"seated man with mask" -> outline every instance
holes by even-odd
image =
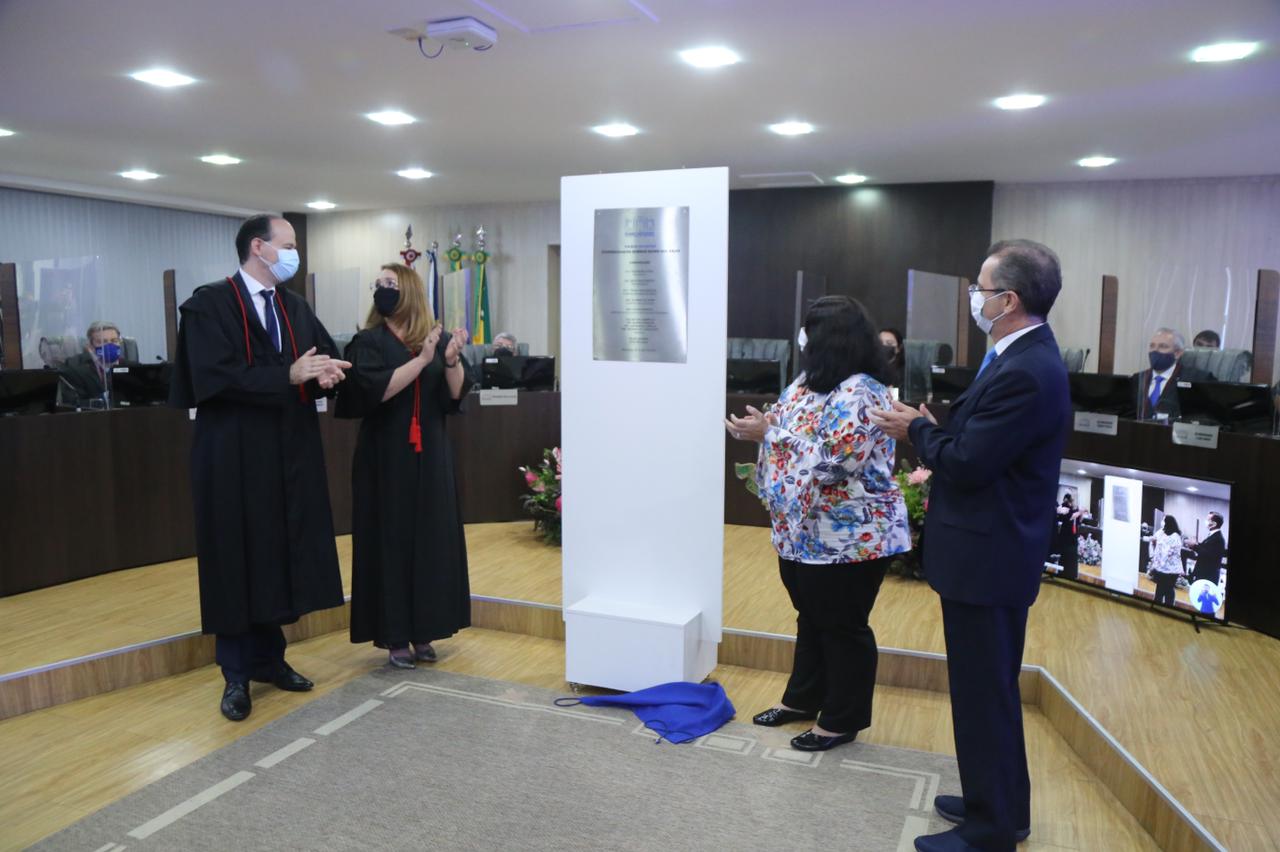
[[[502,332],[495,336],[492,343],[494,355],[504,353],[512,355],[518,354],[518,345],[516,337],[512,334],[508,332]]]
[[[114,323],[105,321],[94,321],[86,332],[87,343],[84,351],[67,359],[59,369],[60,378],[58,400],[60,405],[75,406],[87,401],[103,401],[106,388],[106,372],[124,359],[124,345],[120,331]]]
[[[1148,356],[1150,368],[1134,375],[1131,382],[1137,419],[1169,421],[1178,418],[1181,413],[1177,389],[1177,382],[1216,381],[1213,375],[1192,367],[1183,367],[1180,362],[1185,349],[1185,340],[1179,331],[1168,328],[1158,328],[1153,335],[1149,344]]]

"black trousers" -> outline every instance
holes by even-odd
[[[242,634],[216,634],[216,662],[221,666],[226,681],[246,683],[253,679],[270,680],[283,669],[286,640],[280,625],[252,625],[250,632]]]
[[[1016,847],[1015,832],[1030,827],[1030,791],[1019,684],[1028,608],[1024,607],[989,607],[943,599],[942,608],[956,753],[967,819],[958,831],[964,840],[978,849],[1011,852]]]
[[[871,725],[873,696],[878,656],[875,634],[867,622],[886,572],[889,558],[857,563],[809,565],[779,558],[781,579],[798,614],[793,670],[782,700],[791,709],[819,712],[818,725],[831,732],[844,733],[859,731]]]
[[[1179,575],[1175,573],[1166,573],[1156,571],[1154,575],[1155,588],[1154,603],[1170,606],[1174,606],[1176,601],[1176,583]]]

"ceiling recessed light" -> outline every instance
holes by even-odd
[[[629,124],[623,123],[612,123],[595,126],[591,129],[598,134],[613,138],[627,137],[635,135],[639,132],[637,128]]]
[[[399,170],[396,174],[401,177],[412,180],[417,180],[426,179],[432,177],[433,173],[424,169],[415,167]]]
[[[324,200],[317,200],[308,203],[305,205],[309,208],[317,210],[329,210],[334,209],[337,205],[332,202]]]
[[[777,134],[787,136],[793,136],[809,134],[814,131],[813,125],[807,122],[795,121],[787,121],[770,125],[768,129]]]
[[[1195,62],[1221,62],[1238,60],[1247,57],[1256,52],[1260,45],[1258,42],[1227,42],[1198,47],[1192,52],[1191,59]]]
[[[998,98],[994,102],[995,106],[1003,110],[1019,110],[1035,108],[1045,104],[1046,96],[1033,94],[1017,94]]]
[[[722,67],[735,64],[741,61],[741,57],[735,52],[723,46],[707,46],[680,51],[679,55],[682,60],[693,67],[706,69]]]
[[[184,86],[196,82],[194,78],[169,69],[159,68],[155,68],[134,72],[129,75],[132,79],[162,88],[170,88]]]
[[[1090,156],[1077,161],[1077,165],[1088,168],[1099,168],[1111,165],[1116,162],[1116,158],[1104,156]]]
[[[146,181],[156,179],[161,176],[149,171],[138,169],[134,169],[120,172],[119,176],[129,179],[139,181]]]
[[[1078,475],[1087,475],[1087,471],[1083,469],[1078,469],[1077,472]]]
[[[1198,487],[1194,486],[1188,486],[1186,491],[1193,492],[1197,492],[1199,491]]]
[[[382,111],[367,113],[366,117],[375,122],[388,126],[397,126],[415,123],[417,119],[401,111],[395,110],[386,110]]]
[[[3,128],[0,128],[0,137],[9,137],[15,135],[15,131]]]
[[[218,165],[231,165],[238,164],[242,162],[240,158],[235,157],[224,154],[214,154],[201,157],[201,161],[209,164]]]
[[[847,173],[835,177],[835,180],[843,184],[859,184],[864,182],[867,180],[867,176],[854,173]]]

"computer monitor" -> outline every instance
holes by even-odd
[[[941,403],[951,403],[972,384],[976,377],[978,370],[971,368],[932,365],[930,369],[931,395],[931,401]]]
[[[1256,434],[1271,434],[1275,427],[1275,417],[1270,387],[1264,384],[1178,381],[1177,388],[1180,411],[1179,420],[1219,426],[1222,430]]]
[[[1068,380],[1073,410],[1102,414],[1133,417],[1136,412],[1136,388],[1131,377],[1118,375],[1083,373],[1068,373]]]
[[[780,394],[782,390],[780,364],[778,360],[766,359],[729,358],[727,362],[727,391],[733,393],[770,394]]]
[[[143,364],[119,364],[112,368],[111,378],[112,384],[112,407],[134,407],[164,405],[168,400],[171,370],[171,365],[167,363]]]
[[[56,407],[57,390],[60,379],[59,374],[52,370],[0,370],[0,415],[39,414],[53,412]]]
[[[515,388],[531,391],[553,390],[555,386],[555,358],[548,356],[527,356],[501,354],[485,357],[482,364],[482,378],[481,387],[485,389],[510,389]]]

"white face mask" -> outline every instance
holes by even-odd
[[[273,263],[268,262],[265,256],[261,256],[262,261],[267,264],[271,273],[275,278],[277,283],[282,283],[295,276],[300,264],[300,257],[296,249],[277,248],[273,246],[277,253],[277,260]]]
[[[976,324],[984,333],[989,335],[996,321],[1003,317],[1008,313],[1007,309],[995,317],[988,319],[981,313],[985,303],[992,299],[1006,294],[1002,293],[997,293],[985,298],[980,290],[970,294],[970,304],[971,314]]]
[[[807,334],[804,328],[802,327],[799,332],[797,339],[797,343],[800,350],[803,351],[807,344]]]

